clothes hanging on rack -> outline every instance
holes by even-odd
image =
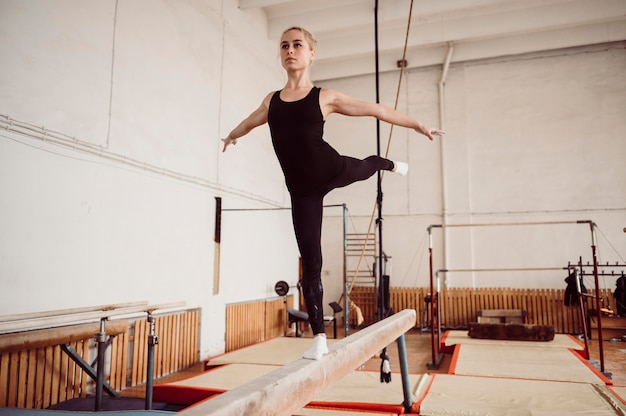
[[[567,285],[565,291],[564,302],[565,306],[579,306],[579,299],[577,286],[576,282],[577,276],[577,271],[573,270],[564,280]],[[581,293],[588,293],[581,279],[580,283],[580,287]]]
[[[616,307],[618,315],[622,316],[626,316],[626,276],[623,271],[621,275],[616,282],[616,288],[614,292],[614,298],[616,303]]]

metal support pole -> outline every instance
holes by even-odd
[[[343,222],[343,277],[344,285],[343,289],[344,309],[344,337],[348,337],[350,328],[349,319],[348,283],[347,268],[347,207],[345,203],[342,204]]]
[[[430,280],[430,316],[431,338],[431,356],[432,360],[427,365],[427,369],[438,369],[443,358],[439,351],[439,334],[440,330],[439,323],[439,318],[435,316],[435,309],[438,308],[439,298],[438,293],[439,285],[437,285],[437,292],[435,289],[435,280],[433,268],[433,258],[432,253],[433,249],[432,244],[432,227],[443,227],[440,225],[432,225],[428,227],[429,239],[429,258]],[[437,316],[439,312],[439,309],[437,309]]]
[[[403,333],[396,341],[398,349],[399,362],[400,366],[402,381],[404,401],[403,402],[404,409],[407,414],[411,413],[412,401],[411,389],[411,385],[409,379],[408,363],[406,351],[405,338]]]
[[[386,306],[384,302],[382,279],[383,273],[383,230],[382,223],[383,219],[382,212],[383,195],[382,188],[382,176],[380,170],[377,173],[377,203],[378,215],[377,220],[379,240],[378,243],[378,275],[379,283],[378,287],[379,307],[378,320],[382,320],[385,318],[384,313]],[[375,19],[375,57],[376,103],[380,103],[380,84],[379,67],[378,10],[379,1],[375,0],[375,11],[374,15]],[[381,156],[380,129],[380,120],[376,119],[377,145],[377,155]]]
[[[96,384],[95,411],[97,412],[102,411],[102,398],[103,394],[104,372],[104,366],[106,347],[106,341],[105,324],[106,318],[101,318],[100,323],[100,332],[96,333],[94,339],[97,346],[97,365]]]
[[[429,292],[431,301],[429,307],[429,312],[431,331],[431,363],[436,363],[436,355],[438,350],[436,344],[434,333],[434,304],[435,300],[434,285],[433,266],[432,243],[432,226],[428,226],[429,240],[429,260],[430,272],[429,276],[430,292]]]
[[[213,288],[213,295],[218,295],[219,293],[220,276],[221,240],[222,207],[222,197],[215,197],[215,211],[214,246],[214,265]]]
[[[158,337],[155,333],[155,320],[150,311],[148,311],[148,315],[147,320],[149,324],[148,346],[147,357],[147,380],[146,389],[145,406],[145,410],[152,410],[153,385],[154,361],[154,347],[158,342]]]
[[[598,271],[598,267],[595,232],[595,223],[590,222],[590,226],[592,242],[593,270],[594,276],[595,294],[597,317],[598,342],[599,346],[600,364],[600,370],[603,374],[605,370],[604,361],[603,334],[602,329],[601,306],[602,300],[600,294]]]
[[[583,328],[583,337],[585,348],[585,358],[588,359],[590,358],[589,346],[588,341],[588,331],[586,317],[585,309],[584,305],[586,301],[586,294],[582,293],[581,283],[582,275],[580,277],[576,275],[576,280],[577,296],[578,298],[581,317]]]
[[[71,359],[85,372],[85,374],[93,380],[97,380],[97,375],[94,369],[97,363],[97,358],[95,363],[91,365],[87,362],[84,359],[81,355],[77,353],[75,349],[68,344],[61,344],[60,347],[68,356]],[[118,398],[120,397],[119,393],[112,388],[106,381],[103,381],[103,391],[112,396]],[[105,344],[108,345],[108,342]]]
[[[349,334],[350,322],[350,315],[349,300],[347,296],[348,295],[344,296],[344,305],[345,327],[345,336],[346,338]],[[348,293],[348,288],[349,284],[347,281],[344,286],[344,293]]]

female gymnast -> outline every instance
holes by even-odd
[[[292,218],[296,238],[302,261],[302,288],[311,328],[314,335],[313,345],[303,354],[304,358],[318,360],[328,352],[324,327],[321,272],[322,264],[321,235],[324,196],[332,190],[370,177],[378,171],[385,170],[404,175],[408,173],[408,164],[401,162],[396,162],[377,156],[369,156],[363,160],[341,155],[323,139],[323,129],[325,121],[332,112],[348,116],[370,116],[395,125],[413,129],[432,140],[445,132],[427,126],[412,118],[383,105],[355,100],[334,90],[315,87],[310,79],[309,68],[315,58],[317,42],[308,30],[293,26],[283,32],[280,43],[280,58],[288,79],[282,90],[270,92],[264,99],[259,107],[233,129],[223,141],[223,152],[229,146],[258,126],[268,123],[275,152],[284,174],[287,188],[290,194]]]

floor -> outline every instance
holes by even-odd
[[[431,338],[429,333],[420,334],[420,330],[413,330],[406,334],[405,342],[410,373],[447,373],[451,358],[451,354],[443,354],[439,369],[429,369],[428,364],[432,362]],[[626,386],[626,342],[612,342],[607,341],[603,342],[604,366],[605,373],[610,373],[614,386]],[[195,375],[204,371],[204,363],[199,363],[188,369],[155,381],[154,384],[176,381]],[[396,345],[390,345],[387,349],[387,354],[390,358],[390,362],[392,366],[392,372],[399,372],[398,359],[398,350]],[[141,398],[145,397],[145,386],[138,386],[121,391],[122,397],[132,397]],[[599,345],[597,340],[589,340],[591,360],[596,363],[596,367],[600,368]],[[380,371],[380,358],[374,357],[364,364],[362,369],[373,371]],[[344,331],[340,329],[337,334],[341,337]],[[327,335],[332,336],[332,328]],[[305,337],[311,335],[305,333]]]
[[[451,354],[444,354],[439,370],[431,370],[426,367],[432,360],[432,356],[431,339],[430,334],[420,334],[417,330],[409,332],[405,337],[409,367],[409,373],[421,373],[425,372],[436,373],[447,373],[451,358]],[[611,373],[611,379],[616,386],[626,386],[626,342],[612,342],[606,341],[603,343],[604,365],[604,373]],[[599,346],[597,340],[589,340],[590,360],[595,363],[597,368],[600,369]],[[380,365],[380,359],[371,359],[364,367],[364,369],[371,370],[377,370]],[[387,349],[387,353],[390,357],[390,362],[397,363],[397,348],[392,345]],[[392,368],[392,372],[399,370]]]

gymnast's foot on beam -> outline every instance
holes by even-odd
[[[304,352],[303,357],[307,359],[317,360],[321,359],[323,355],[328,354],[329,351],[327,346],[325,334],[316,334],[313,341],[313,345],[308,350]]]
[[[404,162],[393,161],[394,167],[392,170],[392,172],[396,173],[402,176],[406,176],[408,172],[408,164]]]

